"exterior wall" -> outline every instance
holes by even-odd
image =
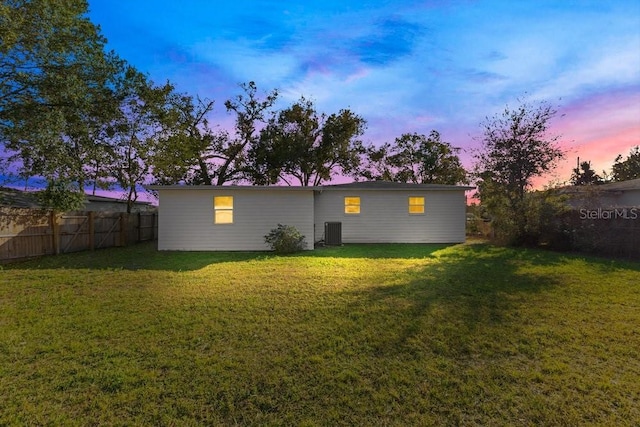
[[[167,189],[160,189],[158,249],[163,250],[241,250],[260,251],[269,249],[264,240],[264,236],[279,223],[296,227],[306,237],[307,249],[313,249],[313,191],[250,190],[227,189],[223,187],[203,190]],[[234,196],[233,224],[214,224],[214,215],[213,200],[214,196]]]
[[[615,206],[634,207],[640,207],[640,190],[627,190],[620,193],[616,198],[614,204]]]
[[[442,191],[408,190],[399,190],[395,191],[381,190],[340,189],[317,192],[315,198],[315,241],[324,240],[324,222],[342,222],[342,243],[457,243],[465,241],[466,212],[466,201],[463,190]],[[408,197],[425,197],[425,214],[408,214]],[[344,214],[344,197],[360,196],[360,214]]]

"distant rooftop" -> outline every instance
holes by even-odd
[[[640,190],[640,178],[636,179],[609,183],[597,185],[587,185],[571,186],[563,187],[562,190],[565,193],[578,193],[591,191],[596,190],[602,192],[613,192],[635,190]]]
[[[0,187],[0,206],[6,206],[20,208],[25,208],[40,209],[41,207],[37,197],[38,192],[34,191],[25,191],[13,188],[5,187]],[[114,198],[105,196],[91,195],[87,194],[85,196],[87,204],[96,203],[112,203],[126,205],[127,201],[119,198]],[[143,201],[137,201],[133,203],[138,206],[144,206],[151,205],[151,202]]]
[[[23,208],[40,208],[35,192],[28,192],[6,187],[0,187],[0,206],[7,206]]]
[[[599,187],[605,190],[613,191],[628,190],[640,190],[640,178],[636,179],[618,182],[614,182],[601,185]]]

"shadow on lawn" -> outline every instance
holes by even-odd
[[[560,265],[567,261],[555,254],[538,251],[514,250],[477,244],[468,245],[461,250],[445,252],[438,256],[440,262],[421,267],[407,273],[407,277],[400,285],[374,287],[357,293],[357,306],[350,307],[348,311],[361,313],[365,318],[364,324],[386,321],[385,327],[393,331],[377,343],[379,353],[410,354],[428,349],[436,353],[454,357],[464,357],[471,353],[476,334],[484,334],[495,325],[519,322],[517,308],[561,283],[558,277],[540,272],[533,273],[524,271],[520,267]]]

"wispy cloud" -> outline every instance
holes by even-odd
[[[385,65],[396,60],[410,55],[413,51],[416,45],[417,40],[424,32],[424,28],[417,24],[408,21],[399,17],[388,17],[373,25],[369,34],[351,41],[351,52],[364,63],[376,66]]]

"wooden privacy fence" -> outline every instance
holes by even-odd
[[[59,214],[48,211],[17,208],[0,208],[0,262],[27,258],[44,255],[66,253],[118,246],[124,246],[138,242],[155,240],[157,235],[157,213],[151,212],[132,213],[110,212],[90,212],[78,211]]]

